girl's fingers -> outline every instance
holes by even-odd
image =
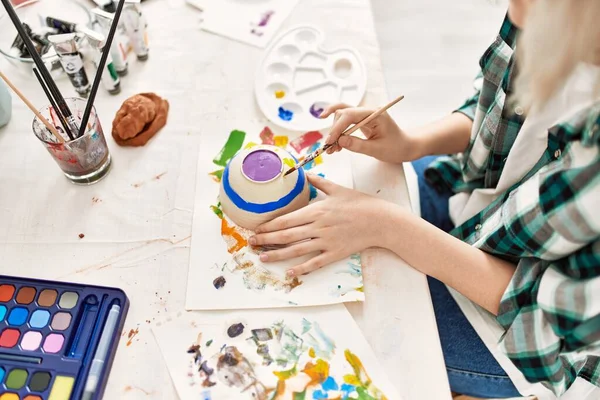
[[[257,234],[249,238],[249,242],[251,246],[270,245],[278,245],[295,243],[307,239],[311,238],[309,225],[303,225],[297,227],[260,234]]]
[[[319,250],[319,246],[318,239],[314,240],[309,240],[298,243],[281,249],[265,252],[260,255],[260,260],[264,262],[273,262],[290,259],[302,256]]]
[[[328,107],[321,113],[320,118],[326,118],[338,110],[346,108],[350,108],[350,106],[344,103],[338,103],[331,105]]]
[[[255,230],[255,234],[258,234],[283,230],[299,226],[308,224],[314,221],[314,218],[311,212],[313,204],[274,219],[259,226]]]
[[[319,255],[303,263],[288,270],[285,274],[289,277],[295,277],[312,272],[324,266],[329,264],[335,260],[330,254],[330,252],[324,252]]]
[[[336,119],[333,125],[325,142],[327,144],[331,144],[337,141],[344,131],[351,125],[355,124],[359,122],[371,114],[373,111],[368,109],[362,108],[344,108],[336,111]]]

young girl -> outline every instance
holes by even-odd
[[[335,121],[326,143],[337,143],[330,152],[343,149],[363,153],[391,163],[412,162],[418,176],[422,219],[391,203],[340,186],[311,175],[310,182],[328,195],[327,199],[259,226],[250,244],[290,244],[282,249],[262,253],[263,262],[287,259],[314,252],[318,255],[286,272],[291,276],[304,274],[369,247],[381,247],[393,251],[413,267],[427,274],[450,384],[453,391],[479,397],[510,397],[533,394],[540,398],[600,399],[600,368],[600,98],[597,90],[600,79],[600,0],[510,0],[509,10],[498,37],[480,59],[481,71],[476,80],[476,93],[462,107],[442,120],[407,133],[385,113],[362,130],[366,138],[339,137],[346,128],[374,111],[337,105],[325,110],[324,117],[335,113]]]

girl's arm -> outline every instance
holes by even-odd
[[[469,143],[473,121],[463,113],[456,112],[445,117],[439,120],[409,131],[409,135],[414,139],[416,149],[415,160],[425,156],[432,155],[457,154],[465,151]]]
[[[471,246],[448,234],[418,217],[395,205],[391,204],[385,209],[381,209],[382,215],[380,232],[385,232],[384,238],[381,239],[382,247],[389,249],[401,257],[414,268],[443,282],[493,314],[497,315],[501,298],[512,277],[515,270],[514,265]]]

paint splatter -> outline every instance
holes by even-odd
[[[274,139],[274,145],[281,148],[285,148],[287,146],[289,139],[287,136],[275,136]]]
[[[133,340],[137,335],[139,332],[139,328],[134,329],[130,329],[129,333],[128,334],[128,340],[126,345],[129,346],[132,344]]]
[[[309,361],[306,365],[302,371],[303,372],[308,375],[311,379],[309,386],[316,384],[320,384],[326,380],[329,375],[329,364],[325,361],[321,359],[317,359],[314,364]]]
[[[271,10],[270,10],[266,12],[261,16],[261,19],[258,25],[260,27],[266,27],[269,22],[271,18],[274,14],[275,12]]]
[[[360,398],[370,398],[366,395],[376,399],[387,400],[386,396],[376,387],[374,386],[363,365],[360,359],[354,354],[350,350],[346,349],[344,353],[346,360],[350,365],[354,371],[354,375],[349,374],[344,376],[344,383],[355,386]]]
[[[323,138],[323,136],[320,132],[316,131],[309,131],[295,139],[290,142],[290,146],[299,154],[303,149],[313,146]]]
[[[244,330],[244,325],[241,323],[231,325],[227,330],[227,333],[230,338],[234,338],[242,334]]]
[[[278,110],[278,115],[280,119],[287,122],[291,121],[293,118],[294,112],[290,110],[287,110],[282,107],[279,107]]]
[[[220,289],[225,286],[226,282],[226,280],[223,276],[219,276],[213,280],[213,285],[217,290]]]
[[[266,126],[265,126],[261,132],[259,136],[261,140],[262,144],[270,145],[274,145],[274,135],[270,128]]]
[[[225,167],[227,163],[242,147],[246,134],[245,132],[238,130],[231,131],[227,141],[217,156],[213,159],[213,163],[217,165]]]
[[[78,235],[79,239],[82,239],[86,236],[82,233],[81,233]]]
[[[213,343],[213,339],[211,339],[207,341],[205,345],[207,347],[211,347],[209,346]]]
[[[320,117],[324,110],[324,108],[320,107],[319,107],[315,104],[318,104],[316,103],[312,105],[311,105],[309,109],[310,112],[312,116],[313,116],[316,118],[320,118]]]
[[[285,95],[285,91],[281,90],[277,91],[274,92],[276,98],[279,99],[283,98]]]
[[[225,169],[222,169],[214,171],[210,173],[209,172],[209,176],[217,183],[220,183],[221,181],[224,170]]]
[[[253,142],[248,142],[244,147],[244,149],[250,149],[256,146],[257,146],[257,144]]]

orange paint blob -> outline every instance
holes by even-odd
[[[230,227],[227,222],[225,218],[221,218],[221,235],[230,237],[235,240],[236,243],[228,248],[228,252],[232,254],[240,250],[244,247],[248,245],[247,240],[242,237],[236,230],[235,227]]]

